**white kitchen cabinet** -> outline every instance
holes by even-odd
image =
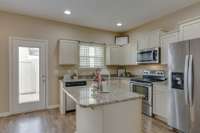
[[[136,50],[137,52],[137,47],[138,46],[134,45],[128,44],[130,45],[127,45],[123,47],[122,48],[122,52],[123,50],[122,54],[123,54],[121,61],[122,63],[120,64],[129,65],[135,65],[137,61],[137,57]]]
[[[138,50],[152,48],[156,47],[160,47],[160,38],[165,32],[160,29],[155,29],[157,30],[148,31],[141,33],[138,34],[140,35],[136,35],[136,37],[138,44]]]
[[[184,21],[185,22],[180,23],[179,27],[180,33],[180,39],[183,40],[188,40],[198,38],[200,38],[200,17],[198,17],[193,19],[192,19]]]
[[[74,41],[63,40],[59,40],[59,64],[62,65],[74,65],[78,63],[78,42]]]
[[[150,35],[146,32],[144,33],[139,33],[139,35],[136,35],[137,44],[138,46],[137,45],[138,50],[149,48],[148,39],[148,35]]]
[[[119,65],[119,61],[120,59],[119,58],[121,57],[119,53],[120,51],[120,47],[118,46],[108,46],[106,49],[106,65]]]
[[[107,65],[111,65],[111,60],[110,62],[111,56],[110,58],[111,50],[111,46],[106,46],[105,60],[105,64]]]
[[[149,39],[148,37],[149,44],[149,48],[160,47],[160,37],[165,33],[159,29],[158,30],[154,30],[149,32]]]
[[[174,32],[170,32],[166,34],[161,37],[161,64],[168,64],[168,50],[169,44],[176,42],[179,40],[178,37],[178,32],[176,31],[172,31]]]
[[[169,91],[167,85],[156,83],[158,84],[154,84],[153,93],[153,113],[161,118],[163,118],[161,119],[167,122],[168,118],[169,102]]]
[[[136,63],[136,45],[128,44],[129,45],[125,45],[121,47],[119,46],[108,46],[106,49],[106,65],[135,65]]]

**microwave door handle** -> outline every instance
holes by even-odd
[[[191,107],[193,103],[193,57],[194,56],[190,55],[189,65],[188,72],[188,85],[189,99],[189,103]]]
[[[189,61],[189,55],[186,55],[185,59],[185,63],[184,74],[184,88],[185,100],[186,104],[189,104],[188,97],[188,67],[189,63],[188,65]]]
[[[152,55],[151,53],[152,59],[153,61],[154,59],[154,50],[152,50]]]

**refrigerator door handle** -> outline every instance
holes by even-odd
[[[193,57],[194,56],[190,55],[189,65],[188,72],[188,85],[189,99],[189,103],[191,107],[193,103]]]
[[[184,76],[184,88],[185,100],[186,104],[189,104],[188,95],[188,71],[189,59],[189,55],[186,55],[185,59],[185,63]]]

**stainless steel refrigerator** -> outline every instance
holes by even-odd
[[[185,133],[200,133],[200,39],[196,39],[192,40],[180,42],[179,42],[172,44],[169,45],[169,52],[168,56],[169,62],[168,61],[169,67],[169,86],[170,90],[169,119],[168,124],[172,127],[177,129]]]

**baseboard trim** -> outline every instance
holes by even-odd
[[[0,118],[3,117],[7,117],[13,114],[9,112],[3,112],[1,113],[0,114]],[[59,108],[59,104],[57,105],[48,105],[47,109],[54,109]]]
[[[6,117],[11,115],[10,112],[2,112],[4,113],[0,113],[0,117]]]
[[[54,109],[59,108],[59,104],[55,105],[48,105],[47,109]]]

